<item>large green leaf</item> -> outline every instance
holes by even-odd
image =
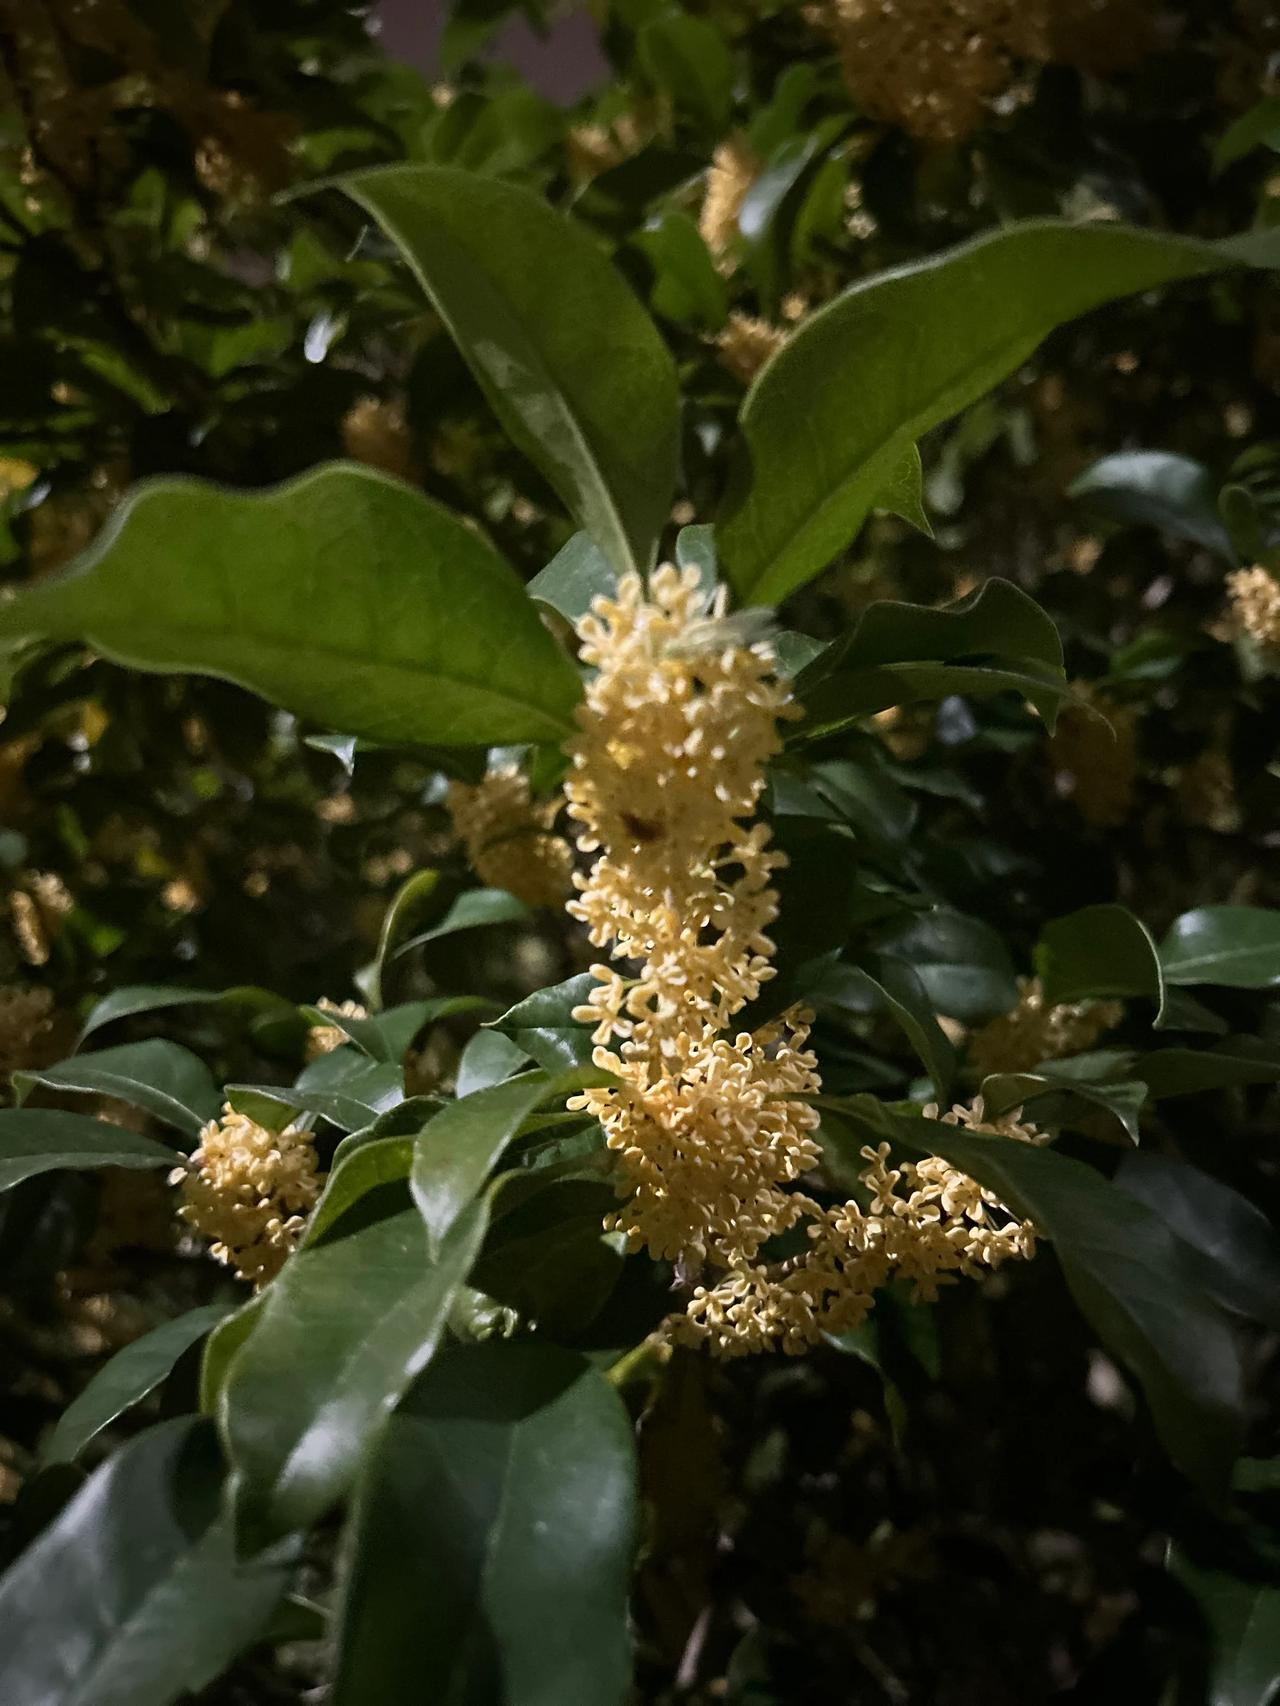
[[[956,1068],[956,1051],[939,1024],[923,982],[908,963],[886,954],[869,956],[864,964],[856,966],[834,961],[824,964],[806,985],[806,995],[820,1008],[827,1006],[863,1014],[867,1009],[867,994],[889,1013],[902,1030],[928,1073],[938,1097],[948,1099]]]
[[[1215,984],[1232,988],[1259,989],[1280,984],[1280,910],[1238,905],[1206,906],[1182,915],[1174,923],[1161,946],[1160,957],[1166,980],[1175,985]]]
[[[449,1104],[429,1122],[416,1142],[411,1181],[412,1194],[428,1234],[428,1246],[433,1258],[467,1204],[474,1198],[491,1170],[526,1118],[548,1093],[548,1077],[544,1071],[535,1071],[491,1086]]]
[[[619,571],[650,566],[670,505],[678,456],[678,400],[673,360],[644,309],[586,231],[550,208],[538,194],[508,183],[441,167],[391,166],[350,175],[342,184],[399,245],[516,445],[541,469],[570,511]]]
[[[511,1038],[540,1066],[549,1071],[560,1071],[590,1063],[593,1051],[591,1027],[572,1018],[572,1010],[585,1002],[596,981],[589,972],[579,974],[559,984],[546,986],[520,1001],[493,1023],[493,1027]]]
[[[213,1429],[192,1417],[168,1421],[134,1439],[102,1466],[0,1582],[0,1648],[5,1700],[16,1706],[163,1706],[204,1689],[262,1632],[285,1586],[296,1547],[290,1540],[247,1563],[237,1562],[229,1523],[220,1510],[221,1472]]]
[[[1158,1431],[1172,1459],[1200,1484],[1220,1492],[1238,1447],[1242,1420],[1242,1377],[1239,1347],[1229,1319],[1203,1285],[1203,1257],[1179,1238],[1161,1215],[1087,1165],[1050,1149],[991,1134],[976,1133],[892,1110],[867,1095],[830,1103],[836,1115],[852,1116],[858,1128],[921,1152],[938,1154],[998,1195],[1016,1213],[1032,1219],[1054,1246],[1072,1294],[1108,1349],[1131,1368],[1143,1386]]]
[[[407,1200],[403,1185],[389,1184],[365,1193],[329,1230],[325,1239],[296,1253],[265,1293],[261,1309],[221,1384],[217,1414],[232,1466],[237,1527],[252,1545],[310,1525],[346,1492],[369,1440],[437,1348],[451,1304],[479,1248],[488,1215],[483,1198],[463,1212],[433,1263],[423,1221]]]
[[[1273,264],[1278,253],[1272,235],[1214,244],[1110,224],[1078,225],[1036,221],[985,235],[952,250],[855,285],[808,320],[764,369],[743,404],[743,440],[719,530],[721,554],[729,579],[744,600],[775,603],[816,574],[844,548],[882,495],[910,442],[973,402],[1014,370],[1054,327],[1112,299],[1238,264]]]
[[[0,604],[0,645],[38,638],[85,641],[116,661],[157,672],[191,671],[236,681],[302,717],[385,742],[449,745],[563,739],[580,689],[576,672],[544,627],[515,574],[475,532],[410,487],[364,467],[326,465],[263,492],[236,492],[192,479],[158,479],[135,489],[91,548],[64,573],[42,580]]]
[[[158,1142],[104,1121],[62,1110],[23,1109],[0,1109],[0,1190],[6,1190],[35,1174],[63,1169],[114,1167],[139,1169],[174,1166],[175,1153]]]
[[[1155,945],[1147,928],[1125,907],[1115,904],[1100,904],[1083,908],[1047,925],[1035,950],[1035,965],[1043,983],[1045,1000],[1051,1004],[1120,997],[1147,997],[1157,1005],[1157,1024],[1164,1009],[1164,981]]]
[[[393,1415],[359,1492],[349,1572],[344,1587],[334,1706],[372,1706],[372,1702],[428,1698],[442,1706],[620,1706],[629,1696],[630,1650],[626,1606],[635,1524],[635,1474],[631,1424],[616,1393],[582,1358],[534,1339],[452,1348],[440,1356]]]
[[[178,1359],[229,1314],[229,1304],[214,1304],[192,1310],[156,1328],[116,1352],[81,1391],[62,1414],[41,1455],[45,1464],[70,1462],[111,1422],[149,1394],[167,1378]]]
[[[209,1069],[190,1050],[164,1039],[153,1039],[75,1056],[50,1068],[14,1073],[14,1088],[20,1102],[37,1086],[53,1090],[114,1097],[140,1109],[189,1136],[196,1136],[205,1122],[218,1114],[221,1098]]]

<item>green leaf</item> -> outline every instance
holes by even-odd
[[[105,1167],[143,1168],[172,1167],[177,1159],[173,1150],[155,1141],[100,1120],[62,1110],[24,1109],[0,1109],[0,1190],[5,1190],[36,1174],[54,1170]]]
[[[469,1040],[459,1059],[456,1075],[456,1095],[462,1098],[503,1081],[522,1068],[529,1059],[524,1049],[500,1031],[481,1029]]]
[[[433,867],[414,872],[401,884],[385,914],[374,961],[359,976],[356,983],[367,996],[370,1006],[376,1010],[383,1005],[383,981],[388,959],[412,921],[422,916],[430,906],[441,880],[441,873]]]
[[[1111,224],[1033,222],[984,235],[948,252],[852,286],[801,326],[760,376],[742,406],[743,440],[720,527],[721,554],[730,580],[743,600],[775,603],[818,573],[848,544],[892,477],[910,443],[987,392],[1021,363],[1054,327],[1115,298],[1240,264],[1273,264],[1274,234],[1214,244]]]
[[[1097,998],[1149,997],[1157,1006],[1157,1025],[1164,1011],[1164,981],[1151,932],[1126,908],[1112,903],[1085,907],[1046,926],[1034,953],[1036,969],[1043,982],[1046,1004],[1057,1004]]]
[[[123,1018],[145,1013],[189,1005],[203,1005],[220,1002],[222,992],[202,989],[191,989],[168,985],[136,985],[115,989],[95,1004],[82,1028],[77,1046],[82,1046],[87,1037],[99,1028]]]
[[[681,568],[694,567],[698,568],[702,590],[709,599],[718,585],[718,566],[714,527],[699,524],[683,526],[676,537],[675,562]]]
[[[1071,696],[1068,686],[1047,671],[1013,670],[951,664],[907,663],[832,675],[805,699],[803,720],[796,724],[787,744],[823,739],[882,709],[922,702],[937,702],[952,696],[980,699],[1014,692],[1037,708],[1050,731],[1054,727],[1058,706]]]
[[[1202,907],[1182,915],[1173,924],[1161,947],[1160,958],[1166,980],[1173,985],[1213,984],[1239,989],[1261,989],[1280,984],[1280,910],[1234,905]]]
[[[1280,1241],[1266,1215],[1252,1202],[1217,1179],[1190,1164],[1165,1155],[1143,1153],[1125,1156],[1114,1182],[1156,1212],[1184,1242],[1204,1258],[1204,1288],[1225,1308],[1280,1331]]]
[[[1242,1423],[1242,1379],[1239,1348],[1231,1322],[1203,1289],[1200,1260],[1155,1212],[1087,1166],[1054,1150],[892,1111],[868,1096],[833,1102],[835,1112],[853,1116],[859,1126],[920,1152],[937,1154],[992,1191],[1017,1214],[1032,1219],[1054,1245],[1071,1293],[1103,1342],[1139,1378],[1166,1450],[1181,1469],[1207,1489],[1221,1491],[1237,1449]]]
[[[364,1196],[381,1186],[408,1181],[414,1150],[414,1134],[371,1138],[335,1157],[335,1164],[321,1197],[307,1224],[302,1243],[303,1248],[322,1242],[331,1227]]]
[[[636,47],[639,63],[661,95],[675,102],[677,110],[694,118],[712,140],[720,136],[728,124],[733,96],[733,60],[723,32],[708,20],[675,10],[651,18],[637,33]]]
[[[430,1121],[416,1144],[411,1180],[413,1198],[427,1230],[429,1253],[435,1258],[449,1232],[478,1191],[526,1117],[546,1098],[550,1084],[544,1071],[534,1071],[478,1091],[446,1106]]]
[[[591,1027],[573,1019],[572,1010],[585,1002],[596,981],[589,972],[534,992],[493,1022],[492,1028],[506,1034],[541,1067],[552,1072],[589,1064],[592,1058]]]
[[[449,1348],[414,1387],[387,1426],[360,1490],[353,1528],[352,1562],[344,1585],[334,1706],[427,1696],[444,1706],[565,1706],[621,1706],[629,1696],[631,1662],[626,1603],[637,1519],[632,1427],[617,1393],[582,1358],[533,1340]]]
[[[1177,537],[1189,539],[1229,557],[1235,556],[1217,510],[1217,484],[1203,464],[1184,456],[1163,451],[1133,450],[1102,457],[1072,484],[1068,495],[1082,499],[1102,515],[1121,522],[1149,524]]]
[[[1244,1579],[1220,1571],[1198,1568],[1175,1553],[1171,1561],[1174,1572],[1197,1598],[1210,1626],[1212,1656],[1210,1686],[1205,1706],[1273,1706],[1280,1679],[1280,1587],[1270,1582]]]
[[[1009,1011],[1017,1001],[1017,986],[1013,966],[1003,939],[982,921],[950,909],[939,907],[890,922],[873,938],[876,949],[908,963],[919,978],[935,1011],[967,1024],[979,1024]]]
[[[1257,147],[1264,146],[1275,152],[1280,150],[1280,98],[1273,95],[1264,98],[1239,117],[1222,136],[1214,149],[1214,169],[1219,172],[1251,152]]]
[[[678,455],[678,399],[674,364],[653,323],[589,234],[522,187],[445,168],[390,166],[351,175],[342,185],[399,246],[514,442],[543,472],[580,526],[596,541],[618,572],[649,567],[670,508]]]
[[[527,585],[527,596],[555,611],[573,625],[585,614],[596,596],[613,596],[617,588],[618,576],[601,549],[588,534],[580,532],[573,535],[557,554]]]
[[[50,1068],[14,1073],[13,1083],[18,1102],[24,1102],[36,1086],[57,1091],[112,1096],[149,1113],[163,1123],[190,1136],[197,1136],[202,1126],[219,1112],[222,1097],[205,1063],[184,1047],[164,1039],[153,1039],[72,1057]]]
[[[530,908],[504,889],[478,889],[465,892],[454,901],[443,918],[433,926],[402,943],[394,952],[398,957],[430,942],[467,929],[522,921],[531,917]]]
[[[1153,1100],[1229,1087],[1280,1081],[1280,1058],[1276,1058],[1273,1043],[1270,1054],[1264,1052],[1268,1045],[1260,1045],[1251,1038],[1230,1040],[1206,1049],[1174,1048],[1158,1050],[1142,1057],[1134,1067],[1135,1074],[1145,1082]]]
[[[0,1581],[0,1638],[7,1700],[31,1706],[163,1706],[203,1690],[261,1633],[284,1589],[297,1548],[291,1540],[247,1563],[237,1562],[229,1522],[220,1513],[221,1476],[215,1439],[207,1423],[185,1417],[163,1423],[134,1439],[104,1464]]]
[[[71,1462],[106,1427],[159,1386],[168,1377],[178,1359],[229,1314],[230,1305],[221,1303],[194,1309],[150,1331],[115,1353],[66,1408],[42,1451],[43,1465]]]
[[[124,501],[98,539],[67,571],[34,584],[0,604],[0,645],[38,639],[83,641],[117,662],[156,672],[195,672],[235,681],[300,716],[384,742],[452,745],[564,738],[580,691],[577,672],[540,621],[517,576],[475,532],[407,485],[359,466],[327,465],[267,491],[237,492],[188,478],[144,482]]]
[[[346,1492],[373,1435],[436,1350],[452,1302],[480,1247],[488,1214],[483,1198],[465,1210],[433,1263],[423,1222],[411,1204],[400,1208],[402,1186],[387,1186],[363,1195],[320,1242],[297,1251],[264,1294],[262,1308],[226,1374],[219,1397],[218,1419],[230,1461],[238,1532],[253,1546],[312,1524]]]
[[[1099,1051],[1096,1055],[1037,1066],[1033,1071],[991,1074],[982,1081],[981,1092],[987,1111],[997,1116],[1053,1097],[1055,1109],[1032,1111],[1031,1118],[1041,1124],[1056,1125],[1059,1108],[1065,1121],[1074,1112],[1073,1103],[1082,1103],[1087,1109],[1099,1108],[1115,1117],[1135,1145],[1140,1141],[1140,1113],[1147,1096],[1147,1086],[1132,1073],[1132,1057],[1124,1051]]]
[[[654,215],[631,241],[646,255],[655,274],[649,298],[654,311],[668,320],[712,335],[723,327],[728,313],[728,296],[725,280],[718,271],[694,220],[678,209],[666,209]]]
[[[939,1025],[923,983],[909,964],[886,955],[875,955],[858,967],[829,961],[805,987],[805,996],[819,1006],[847,1007],[857,1014],[866,1010],[865,992],[868,988],[899,1025],[928,1073],[939,1099],[947,1101],[956,1068],[956,1050]]]

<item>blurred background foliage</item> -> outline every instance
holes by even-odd
[[[572,109],[557,107],[485,51],[510,8],[466,0],[450,14],[433,83],[381,53],[367,8],[334,0],[0,0],[0,576],[12,583],[54,572],[96,536],[126,484],[162,472],[262,485],[344,454],[410,480],[481,526],[531,575],[570,533],[549,492],[510,448],[457,354],[384,239],[322,180],[352,166],[405,159],[450,163],[531,183],[591,227],[652,310],[678,356],[684,389],[684,488],[672,527],[714,513],[741,391],[791,327],[849,284],[1015,218],[1065,214],[1218,238],[1280,217],[1280,10],[1258,0],[750,4],[620,0],[598,14],[609,81]],[[1280,301],[1272,275],[1243,272],[1106,309],[1058,332],[1012,380],[924,444],[927,532],[877,516],[841,564],[794,600],[797,624],[822,635],[877,597],[941,603],[998,573],[1035,594],[1062,628],[1070,673],[1108,722],[1069,712],[1052,741],[1024,708],[962,702],[880,715],[865,730],[865,808],[938,902],[984,919],[1022,974],[1044,920],[1093,902],[1123,900],[1156,931],[1193,904],[1279,904],[1276,633],[1230,599],[1232,571],[1280,562]],[[891,1297],[861,1343],[791,1364],[674,1361],[640,1423],[648,1518],[636,1607],[641,1699],[742,1702],[1190,1702],[1210,1698],[1204,1615],[1163,1564],[1172,1533],[1195,1569],[1262,1584],[1274,1562],[1275,1487],[1255,1486],[1231,1518],[1209,1514],[1171,1473],[1063,1293],[1037,1263],[1017,1283],[958,1288],[927,1311]],[[122,983],[266,987],[292,1002],[353,996],[394,893],[424,866],[445,872],[423,904],[438,915],[466,873],[449,833],[440,754],[347,750],[222,682],[135,676],[70,648],[17,666],[0,683],[1,1072],[62,1056],[92,1001]],[[224,1282],[176,1249],[161,1186],[107,1179],[35,1179],[9,1196],[0,1231],[0,1377],[11,1392],[0,1462],[10,1555],[75,1481],[24,1485],[41,1431],[109,1350],[173,1306],[214,1296]],[[1154,1140],[1277,1210],[1275,1095],[1248,1087],[1159,1106]],[[478,989],[502,1002],[581,967],[580,952],[545,920],[446,938],[397,972],[397,995]],[[297,1064],[306,1031],[291,1008],[251,994],[177,1020],[180,1034],[230,1077],[262,1081]],[[914,1071],[899,1041],[875,1023],[845,1038],[849,1088],[903,1091]],[[284,1651],[218,1686],[217,1701],[295,1700],[310,1681]],[[1278,1452],[1274,1340],[1263,1343],[1249,1455]],[[1221,996],[1220,1023],[1280,1042],[1280,1012],[1265,993]],[[423,1080],[452,1071],[448,1044]]]

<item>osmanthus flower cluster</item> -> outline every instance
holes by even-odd
[[[635,1248],[672,1261],[692,1288],[686,1311],[668,1322],[670,1336],[730,1355],[771,1348],[800,1352],[826,1331],[843,1331],[863,1320],[878,1286],[898,1271],[929,1295],[948,1275],[973,1273],[1034,1249],[1032,1228],[1012,1221],[995,1199],[939,1159],[890,1168],[887,1148],[863,1150],[869,1204],[826,1208],[798,1187],[819,1160],[811,1096],[821,1088],[816,1058],[806,1046],[811,1015],[796,1007],[755,1032],[735,1028],[735,1019],[774,974],[775,875],[785,860],[756,816],[768,762],[781,748],[779,724],[798,714],[767,639],[753,638],[751,616],[725,618],[722,590],[709,599],[695,569],[655,571],[647,595],[638,576],[626,577],[614,598],[600,597],[577,627],[583,660],[595,669],[580,710],[566,792],[580,850],[594,860],[568,909],[612,962],[593,965],[594,988],[574,1017],[593,1026],[594,1062],[620,1082],[580,1093],[569,1106],[597,1117],[620,1163],[622,1205],[611,1223]],[[803,1227],[802,1253],[773,1260],[770,1242]],[[987,1129],[979,1107],[945,1117]],[[1027,1129],[1007,1121],[1008,1135],[1030,1138]]]
[[[474,785],[458,781],[450,783],[446,803],[454,833],[462,841],[470,867],[488,886],[505,889],[530,906],[560,906],[569,890],[573,856],[569,843],[552,829],[560,804],[558,797],[545,802],[533,799],[529,779],[516,765],[505,765],[490,771]]]
[[[227,1105],[221,1117],[207,1123],[200,1132],[199,1143],[184,1165],[173,1170],[169,1182],[181,1187],[182,1201],[178,1213],[201,1236],[211,1241],[210,1254],[259,1288],[275,1276],[297,1244],[323,1184],[311,1135],[291,1125],[278,1132],[269,1130]]]

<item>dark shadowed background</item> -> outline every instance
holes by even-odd
[[[513,19],[497,34],[491,55],[515,65],[549,98],[568,104],[607,78],[607,65],[599,46],[595,24],[585,12],[575,12],[555,22],[542,37],[522,18]],[[382,26],[382,40],[392,54],[430,74],[435,67],[442,8],[438,0],[383,0],[378,9]]]

